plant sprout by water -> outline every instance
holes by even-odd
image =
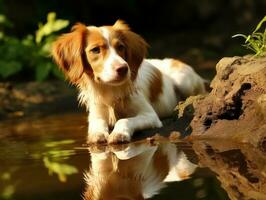
[[[237,37],[241,37],[245,38],[245,43],[243,46],[255,52],[255,56],[262,56],[266,54],[266,28],[265,26],[264,31],[260,32],[257,32],[262,29],[262,25],[266,22],[266,16],[264,16],[264,17],[258,24],[256,28],[250,35],[238,34],[232,36],[233,38]]]

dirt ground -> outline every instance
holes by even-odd
[[[30,115],[39,115],[46,114],[50,112],[63,112],[69,110],[79,110],[76,100],[77,93],[76,90],[65,82],[61,81],[51,81],[47,82],[33,82],[11,83],[13,82],[0,83],[0,120],[3,120],[13,118],[21,118],[26,117]]]

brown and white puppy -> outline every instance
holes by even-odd
[[[90,142],[107,142],[112,143],[129,142],[134,131],[162,126],[160,118],[169,116],[172,112],[181,96],[186,97],[205,92],[204,81],[191,67],[175,59],[144,59],[146,54],[147,44],[142,37],[131,31],[129,27],[123,21],[117,20],[114,25],[97,27],[78,24],[73,27],[72,32],[63,35],[57,39],[54,44],[52,53],[55,60],[64,72],[69,81],[77,86],[80,92],[79,97],[80,103],[85,104],[89,112],[88,122],[89,120],[88,137]],[[113,129],[109,135],[111,128]]]
[[[84,200],[141,200],[149,198],[159,193],[162,188],[165,187],[167,182],[181,181],[187,179],[195,170],[197,166],[189,161],[183,151],[178,150],[176,145],[169,143],[165,143],[154,145],[148,145],[145,143],[139,143],[137,144],[131,143],[124,149],[120,150],[112,149],[102,152],[90,152],[91,156],[91,166],[89,171],[85,174],[86,188],[84,194]]]

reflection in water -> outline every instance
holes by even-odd
[[[266,157],[265,148],[256,148],[251,146],[223,141],[192,141],[188,143],[184,141],[174,144],[167,141],[160,142],[156,140],[152,143],[145,140],[125,145],[89,147],[89,151],[83,146],[86,142],[86,118],[74,113],[50,116],[40,119],[34,119],[11,121],[0,123],[0,200],[34,200],[38,199],[47,200],[77,200],[82,199],[81,194],[88,200],[93,199],[107,199],[134,200],[149,198],[153,200],[173,200],[177,199],[188,200],[228,200],[227,195],[220,185],[225,189],[232,200],[244,200],[249,199],[266,200]],[[86,184],[83,177],[85,171]]]
[[[44,165],[49,171],[49,175],[52,175],[54,173],[58,175],[58,179],[62,182],[66,182],[67,180],[67,176],[78,173],[78,169],[74,166],[67,164],[58,162],[50,161],[48,157],[44,157],[43,159]]]
[[[91,169],[86,173],[85,178],[87,183],[87,187],[84,196],[86,200],[97,199],[134,199],[138,200],[143,199],[150,198],[158,193],[164,187],[166,182],[180,181],[188,178],[193,173],[197,166],[189,161],[186,157],[183,151],[179,151],[174,144],[169,143],[165,143],[153,145],[149,145],[146,143],[134,143],[121,147],[112,147],[108,148],[104,151],[98,151],[92,148],[90,149],[91,159]]]
[[[261,149],[251,146],[243,144],[230,143],[229,141],[203,141],[201,142],[195,142],[192,147],[198,155],[201,167],[208,167],[217,174],[217,178],[221,181],[222,186],[227,192],[230,199],[235,200],[243,199],[264,200],[266,199],[266,156],[265,152]]]
[[[40,118],[32,118],[19,120],[0,122],[0,200],[34,200],[38,199],[47,200],[72,200],[79,199],[82,192],[82,178],[83,172],[87,166],[88,154],[87,150],[75,149],[76,146],[81,146],[86,140],[85,136],[86,128],[86,120],[79,114],[70,114],[56,115]],[[67,124],[65,122],[72,122]]]

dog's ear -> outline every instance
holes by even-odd
[[[146,42],[141,36],[131,31],[127,31],[125,35],[126,41],[126,47],[127,45],[126,52],[127,58],[126,58],[131,70],[132,74],[132,79],[134,80],[137,76],[138,70],[142,62],[146,55],[147,51],[148,44]]]
[[[142,62],[146,55],[147,51],[148,44],[146,42],[141,36],[131,31],[129,26],[123,21],[121,20],[117,20],[113,26],[117,31],[121,33],[126,45],[126,60],[130,66],[132,78],[133,80],[136,78],[138,70]]]
[[[76,83],[78,80],[82,75],[85,69],[89,67],[89,63],[88,63],[85,51],[86,43],[87,36],[89,32],[86,26],[82,24],[76,24],[76,25],[72,27],[72,32],[65,34],[61,36],[53,43],[52,50],[52,54],[54,58],[60,69],[62,69],[66,76],[72,83]]]
[[[117,20],[113,26],[115,29],[120,30],[130,30],[130,28],[126,23],[126,22],[120,19],[118,20]]]

